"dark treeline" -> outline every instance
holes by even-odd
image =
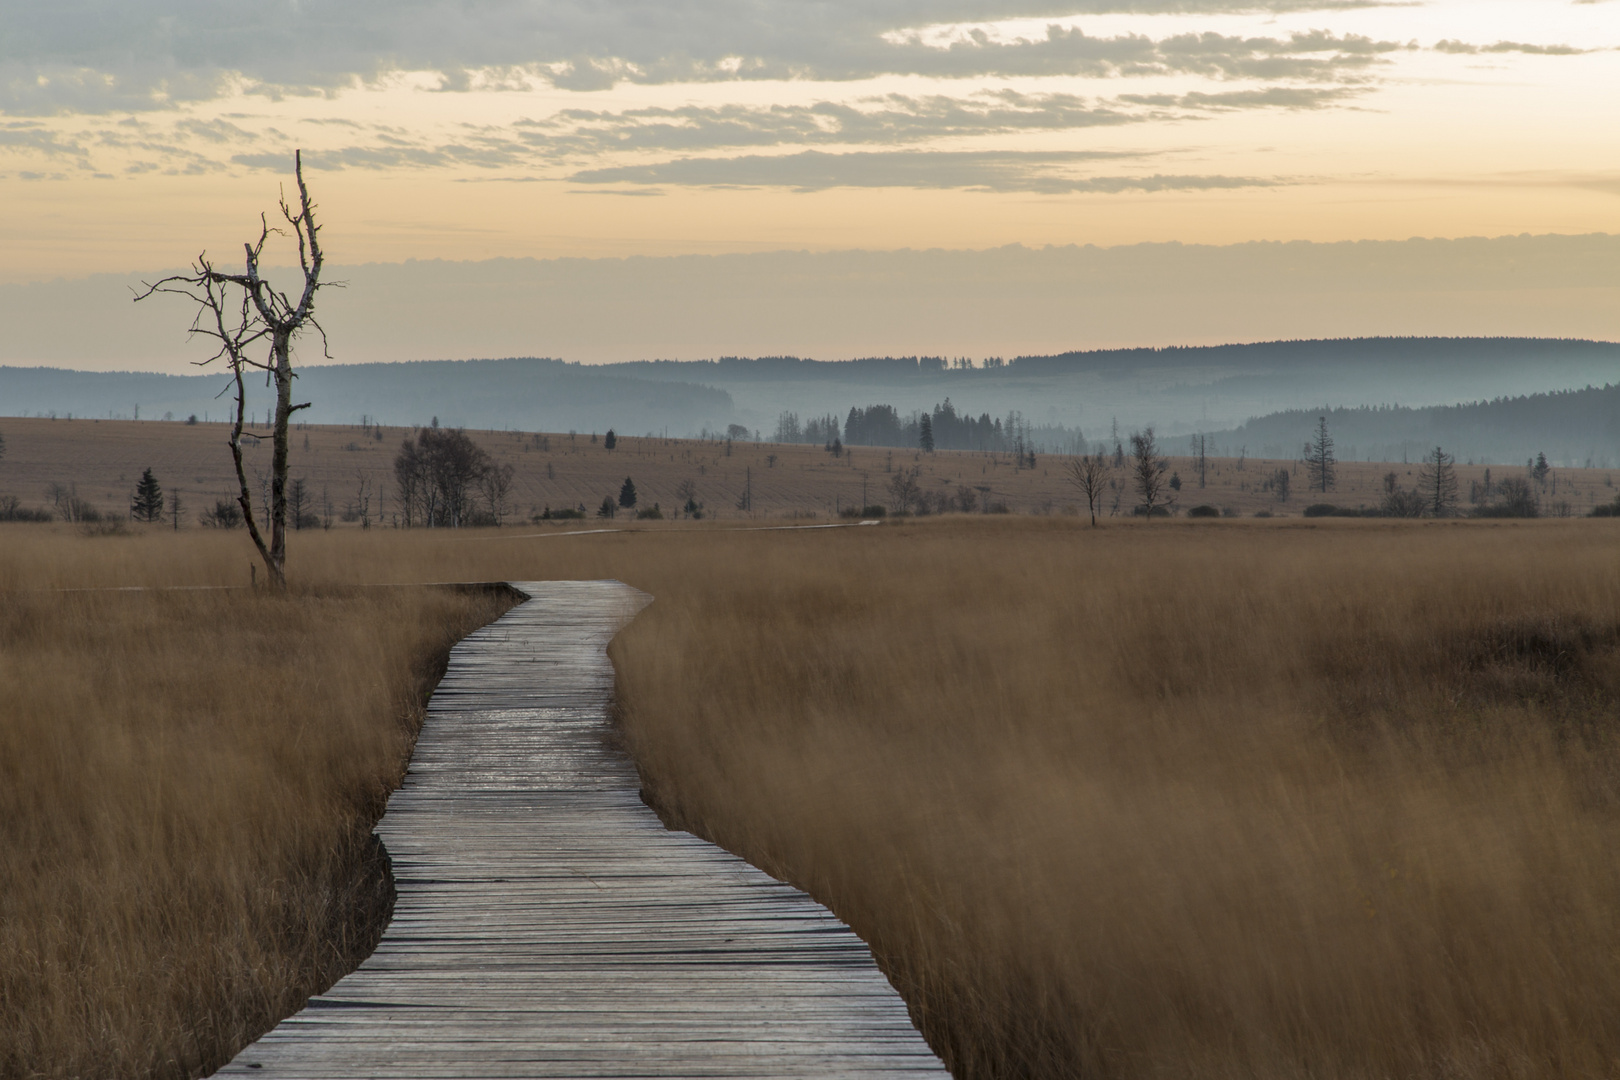
[[[1364,460],[1400,460],[1413,458],[1436,445],[1444,445],[1466,461],[1519,464],[1543,451],[1555,464],[1575,466],[1594,465],[1606,467],[1620,459],[1620,384],[1449,406],[1418,408],[1385,406],[1286,411],[1252,419],[1236,430],[1213,435],[1223,446],[1245,444],[1250,452],[1270,456],[1293,456],[1323,415],[1346,457]]]
[[[1228,345],[1071,351],[1059,354],[1015,357],[1007,367],[1011,375],[1051,375],[1084,371],[1171,367],[1234,366],[1257,366],[1270,370],[1304,369],[1314,367],[1338,368],[1348,364],[1411,365],[1447,368],[1486,368],[1541,358],[1576,359],[1620,363],[1620,344],[1576,339],[1393,337],[1293,340]]]
[[[848,360],[826,361],[791,356],[743,357],[728,356],[712,360],[677,361],[673,360],[633,361],[603,365],[623,372],[686,379],[758,380],[767,381],[830,378],[841,380],[871,378],[886,380],[896,376],[932,375],[962,366],[962,362],[935,356],[867,357]]]
[[[796,412],[781,413],[771,442],[829,444],[838,441],[845,445],[1023,453],[1073,453],[1086,451],[1080,430],[1054,425],[1033,425],[1020,413],[1012,410],[1004,419],[982,411],[978,416],[959,411],[948,398],[927,412],[916,411],[903,416],[893,405],[883,404],[851,408],[842,420],[832,414],[801,421]]]
[[[890,405],[875,405],[865,409],[851,407],[844,425],[844,442],[852,445],[913,447],[921,444],[921,422],[924,415],[929,416],[931,437],[935,449],[1010,451],[1015,449],[1015,443],[1032,442],[1029,427],[1017,413],[1011,413],[1007,419],[993,418],[986,412],[976,417],[958,412],[948,398],[927,414],[919,413],[903,418]]]
[[[1046,376],[1095,371],[1233,366],[1281,371],[1363,364],[1436,366],[1449,369],[1488,368],[1540,359],[1581,360],[1620,363],[1620,344],[1588,340],[1499,337],[1369,337],[1334,339],[1305,339],[1206,346],[1180,346],[1076,350],[1057,354],[1021,355],[1007,362],[996,356],[977,362],[939,356],[867,357],[848,360],[818,360],[793,356],[727,357],[712,360],[623,362],[606,366],[622,371],[688,379],[714,379],[722,381],[889,378],[895,376],[936,376],[944,374],[986,374],[998,377]]]

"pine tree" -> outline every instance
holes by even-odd
[[[132,505],[132,515],[135,520],[148,523],[160,520],[163,512],[164,501],[161,488],[151,469],[147,467],[137,485]]]
[[[919,447],[925,452],[933,452],[935,448],[931,417],[925,413],[920,416],[919,427]]]
[[[611,451],[615,449],[617,440],[615,432],[610,428],[606,433],[603,442],[604,448]]]
[[[637,501],[637,493],[631,477],[626,477],[618,495],[618,506],[627,510],[634,508]]]
[[[1316,434],[1306,448],[1305,459],[1308,469],[1309,485],[1312,490],[1325,493],[1336,484],[1335,472],[1336,458],[1334,454],[1334,443],[1328,431],[1324,415],[1319,420]]]
[[[1419,491],[1422,495],[1425,512],[1438,517],[1448,515],[1455,506],[1458,496],[1458,482],[1454,466],[1454,457],[1446,453],[1438,446],[1426,456],[1419,477]]]

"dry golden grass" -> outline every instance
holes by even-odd
[[[611,453],[584,434],[536,436],[519,431],[471,432],[496,461],[514,466],[512,521],[524,521],[544,508],[597,507],[631,475],[644,507],[659,502],[666,512],[685,501],[675,494],[683,482],[692,482],[708,516],[724,519],[832,516],[841,508],[887,502],[894,469],[916,467],[923,492],[952,496],[961,488],[973,489],[980,502],[1003,503],[1014,513],[1058,515],[1077,512],[1085,504],[1065,478],[1067,457],[1041,455],[1035,468],[1018,468],[1011,455],[955,451],[921,454],[913,450],[854,447],[837,459],[818,446],[736,443],[625,437]],[[178,488],[188,509],[182,527],[196,527],[196,513],[235,492],[224,424],[0,418],[8,452],[0,462],[0,496],[16,496],[24,506],[42,506],[50,483],[76,484],[80,495],[103,512],[122,517],[143,469],[150,467],[167,492]],[[1210,459],[1205,489],[1198,489],[1192,459],[1172,455],[1169,464],[1185,483],[1176,498],[1181,509],[1206,503],[1248,516],[1260,510],[1296,516],[1312,502],[1327,501],[1350,507],[1379,505],[1384,475],[1393,470],[1404,488],[1416,487],[1419,464],[1340,462],[1337,487],[1324,499],[1305,490],[1306,472],[1296,461]],[[392,460],[409,429],[387,428],[379,442],[357,426],[308,426],[292,433],[290,476],[305,479],[314,499],[328,494],[338,515],[353,500],[361,473],[370,479],[386,518],[394,513]],[[1615,499],[1616,470],[1560,468],[1544,499],[1548,507],[1566,501],[1577,515]],[[1283,503],[1262,486],[1267,476],[1280,467],[1292,468],[1292,496]],[[268,469],[269,442],[247,449],[248,474]],[[1463,497],[1485,473],[1485,466],[1458,465]],[[1125,515],[1134,503],[1125,468],[1117,476]],[[1161,439],[1163,448],[1173,454],[1185,448],[1185,439]],[[1523,474],[1517,466],[1494,466],[1494,478]],[[745,488],[752,491],[752,512],[736,509]]]
[[[240,591],[0,593],[0,921],[0,1075],[9,1077],[196,1076],[210,1071],[370,953],[391,904],[391,885],[369,829],[401,777],[425,698],[452,643],[511,603],[502,597],[437,590],[324,590],[279,597]],[[33,556],[73,564],[110,542],[67,535]],[[148,571],[185,578],[193,571],[150,546]],[[0,537],[7,565],[38,539],[13,528]]]
[[[672,821],[711,837],[818,894],[868,939],[958,1077],[1529,1077],[1614,1075],[1620,1061],[1620,745],[1616,745],[1620,579],[1613,530],[1547,527],[1119,528],[1097,532],[1028,521],[877,530],[846,540],[728,541],[725,559],[694,558],[647,583],[660,598],[615,644],[626,732],[653,796]]]
[[[336,532],[294,540],[290,576],[320,592],[338,582],[617,576],[658,598],[614,643],[624,737],[666,819],[704,834],[818,895],[869,940],[934,1044],[961,1077],[1610,1077],[1620,1070],[1620,786],[1620,565],[1613,523],[1132,522],[1091,530],[1072,521],[978,517],[803,533],[672,527],[590,537]],[[240,535],[84,539],[48,526],[60,542],[24,553],[0,530],[0,589],[22,580],[242,581],[247,548]],[[147,755],[151,745],[122,735],[89,752],[41,722],[24,741],[90,809],[73,818],[108,822],[109,852],[160,852],[151,829],[179,800],[142,796],[143,813],[113,814],[93,778],[128,745]],[[226,742],[234,782],[211,802],[292,805],[316,796],[282,765],[287,739],[252,733],[274,722],[257,713]],[[286,843],[281,831],[219,815],[160,833],[232,837],[207,869],[179,868],[227,900],[263,885],[241,850]],[[82,698],[39,687],[32,711],[59,724]],[[163,937],[117,904],[98,910],[121,933]],[[77,614],[58,648],[72,658],[97,647]],[[124,683],[97,684],[81,700],[119,699]],[[310,766],[349,774],[350,761],[321,753]],[[233,660],[203,646],[174,654]],[[13,620],[20,641],[45,632]]]

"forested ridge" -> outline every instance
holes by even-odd
[[[1620,344],[1560,339],[1386,337],[1079,351],[1014,357],[882,356],[833,361],[784,356],[644,361],[591,365],[541,358],[313,365],[300,370],[299,395],[313,404],[306,419],[318,423],[421,424],[434,417],[458,427],[696,435],[738,429],[782,441],[906,447],[919,445],[924,415],[936,449],[1073,451],[1082,439],[1117,441],[1113,432],[1153,425],[1167,436],[1210,433],[1222,451],[1293,455],[1325,403],[1338,436],[1356,457],[1400,460],[1436,443],[1453,447],[1464,459],[1513,461],[1543,450],[1559,461],[1620,459],[1620,433],[1610,421],[1615,402],[1590,398],[1589,386],[1620,385]],[[205,369],[192,375],[0,367],[0,415],[71,415],[92,418],[222,418],[224,378]],[[250,413],[264,408],[249,389]],[[797,430],[780,422],[793,413]]]
[[[1572,465],[1603,464],[1620,460],[1620,383],[1604,386],[1502,398],[1458,405],[1412,408],[1397,406],[1366,406],[1284,411],[1252,419],[1236,430],[1215,434],[1221,444],[1247,445],[1251,453],[1277,452],[1276,456],[1295,455],[1322,416],[1341,445],[1352,449],[1349,455],[1360,459],[1393,460],[1418,456],[1426,447],[1443,446],[1465,459],[1513,463],[1543,452],[1554,462]]]

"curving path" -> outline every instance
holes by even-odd
[[[605,711],[614,679],[604,646],[651,598],[618,582],[513,582],[531,599],[457,645],[429,708],[408,776],[377,828],[393,860],[399,890],[394,916],[376,952],[348,976],[244,1051],[217,1075],[296,1078],[406,1077],[875,1077],[948,1075],[909,1022],[906,1010],[855,934],[807,896],[690,834],[667,831],[641,801],[634,765],[606,743]]]

